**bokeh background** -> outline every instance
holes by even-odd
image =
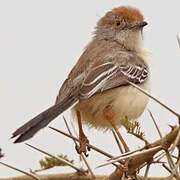
[[[24,170],[35,169],[39,168],[38,161],[45,156],[30,149],[22,143],[14,145],[10,139],[11,133],[17,128],[31,118],[54,103],[55,98],[60,86],[70,70],[77,60],[86,45],[91,39],[97,20],[108,10],[121,5],[130,5],[139,8],[143,13],[148,24],[144,31],[145,46],[150,52],[150,58],[152,78],[152,95],[157,97],[178,112],[180,111],[180,87],[179,83],[180,71],[180,49],[178,45],[176,37],[180,31],[180,24],[179,20],[180,14],[179,7],[180,3],[178,0],[170,1],[161,0],[157,1],[127,0],[105,0],[101,1],[93,0],[86,1],[82,0],[70,1],[72,0],[47,0],[33,0],[29,1],[19,0],[2,0],[0,3],[0,123],[0,146],[3,150],[6,156],[2,161],[18,167]],[[77,165],[81,166],[72,141],[46,128],[36,135],[29,143],[44,149],[53,154],[67,154],[70,159],[74,159]],[[119,151],[111,133],[104,132],[86,128],[85,130],[91,143],[105,150],[110,153],[118,155]],[[168,125],[177,123],[176,118],[171,114],[151,100],[147,108],[152,111],[163,134],[170,130]],[[146,109],[140,120],[142,128],[145,132],[147,139],[151,142],[159,137]],[[94,168],[108,159],[91,151],[88,160],[90,165]],[[144,144],[132,136],[126,134],[125,130],[121,128],[123,135],[132,149],[135,149]],[[19,175],[21,174],[0,165],[0,177]],[[51,126],[66,130],[61,116],[51,123]],[[167,173],[158,166],[150,169],[151,175],[166,175]],[[113,166],[93,170],[99,174],[112,172]],[[56,168],[47,172],[71,172],[71,168]],[[69,113],[65,113],[66,119],[70,119]]]

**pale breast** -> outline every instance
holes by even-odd
[[[82,120],[85,123],[93,127],[98,128],[111,128],[111,125],[107,119],[104,113],[105,109],[108,105],[110,105],[112,110],[111,115],[112,113],[112,119],[111,119],[116,126],[120,126],[122,118],[123,118],[127,116],[128,118],[133,120],[138,118],[143,112],[148,102],[148,97],[138,90],[131,86],[122,86],[124,87],[115,88],[111,90],[106,91],[100,94],[95,95],[89,99],[80,101],[74,108],[74,109],[79,111],[81,112]],[[140,86],[144,89],[149,91],[149,83],[147,82],[143,84]]]

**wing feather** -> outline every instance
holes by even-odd
[[[102,64],[99,66],[98,66],[90,71],[90,72],[87,76],[87,77],[84,81],[80,90],[81,99],[85,99],[90,97],[99,91],[106,83],[111,77],[117,73],[119,69],[118,66],[117,66],[110,62]]]
[[[122,55],[117,56],[113,58],[109,58],[108,61],[104,61],[104,63],[101,63],[96,66],[94,66],[88,74],[82,83],[80,90],[80,98],[82,99],[86,99],[92,96],[97,93],[102,92],[106,90],[118,87],[124,85],[128,85],[128,81],[138,84],[140,84],[144,82],[148,77],[148,68],[142,59],[136,55],[128,53],[127,52],[126,56]]]

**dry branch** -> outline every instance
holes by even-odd
[[[55,174],[49,175],[51,174],[45,175],[41,175],[39,176],[41,180],[92,180],[92,176],[90,175],[86,176],[82,176],[76,173],[69,173],[65,174]],[[31,180],[33,179],[27,176],[19,176],[17,177],[1,178],[0,179],[1,180]],[[150,177],[145,180],[176,180],[176,179],[170,176],[166,176],[168,177]],[[101,175],[97,176],[96,175],[96,180],[120,180],[119,177],[116,179],[110,179],[109,176]],[[143,180],[143,177],[142,176],[138,176],[138,178],[139,180]],[[126,178],[125,180],[127,180]]]
[[[162,138],[159,139],[153,143],[149,144],[149,145],[144,147],[144,150],[140,151],[141,152],[136,152],[133,154],[132,154],[118,158],[114,160],[109,161],[109,162],[98,167],[100,167],[114,163],[118,162],[120,160],[127,160],[128,162],[128,169],[126,173],[130,176],[131,176],[135,175],[137,170],[144,164],[148,163],[152,160],[153,160],[154,155],[158,153],[159,151],[163,150],[168,151],[169,147],[173,144],[177,136],[179,129],[179,127],[175,127],[171,130],[172,131]],[[122,169],[117,169],[116,171],[116,175],[117,173],[120,178],[124,172],[123,173]]]
[[[173,145],[174,142],[177,136],[179,131],[179,127],[174,127],[167,135],[148,145],[144,147],[144,149],[123,157],[115,159],[111,163],[116,161],[118,163],[119,159],[128,160],[127,163],[127,168],[125,180],[129,177],[133,177],[137,174],[137,170],[144,164],[147,164],[153,160],[154,155],[158,153],[159,151],[163,150],[167,151],[171,145]],[[93,179],[91,175],[87,174],[88,175],[85,175],[79,172],[75,172],[77,173],[60,174],[52,175],[38,175],[38,177],[42,180],[91,180]],[[125,172],[123,168],[121,167],[122,168],[118,168],[110,175],[108,175],[96,176],[96,180],[118,180],[122,177]],[[171,176],[167,176],[169,177],[147,177],[146,180],[174,180],[176,179]],[[1,180],[29,180],[33,178],[25,176],[21,176],[19,177],[0,179]],[[138,179],[142,180],[144,178],[142,177],[138,177]],[[179,142],[178,146],[179,146],[180,142]]]

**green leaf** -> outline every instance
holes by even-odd
[[[68,155],[57,155],[57,158],[50,157],[46,157],[43,159],[39,161],[39,163],[42,169],[48,169],[58,166],[66,166],[68,165],[59,159],[58,158],[58,157],[63,159],[73,164],[74,161],[73,160],[69,160],[67,156]]]

